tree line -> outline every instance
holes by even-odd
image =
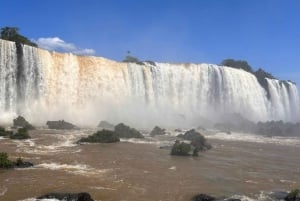
[[[20,44],[24,44],[35,47],[38,47],[36,43],[33,42],[26,37],[20,34],[19,33],[19,28],[15,27],[5,27],[1,28],[1,39],[6,40],[12,41]]]

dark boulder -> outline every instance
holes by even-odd
[[[171,150],[171,155],[184,156],[189,156],[191,151],[191,145],[184,142],[180,142],[179,140],[176,140],[174,145],[173,146]]]
[[[108,143],[119,142],[120,140],[118,136],[114,131],[106,130],[102,130],[95,133],[94,134],[84,138],[81,138],[78,142],[78,143],[82,142],[97,143]]]
[[[60,121],[47,121],[46,123],[49,129],[57,129],[66,130],[75,129],[76,127],[76,126],[70,123],[63,120],[58,120]]]
[[[192,129],[188,131],[181,137],[185,140],[187,140],[191,141],[191,145],[196,149],[200,151],[202,151],[206,150],[211,149],[211,145],[207,143],[205,137],[198,132],[193,129]]]
[[[83,193],[50,193],[39,197],[36,199],[56,199],[62,201],[94,201],[91,197],[91,195],[85,192],[81,192]]]
[[[118,136],[118,137],[123,138],[144,138],[144,137],[140,132],[133,128],[131,128],[128,126],[122,123],[119,124],[115,126],[115,131]]]
[[[165,129],[163,129],[157,126],[156,125],[150,133],[150,136],[161,135],[162,135],[166,134]]]
[[[191,201],[241,201],[240,199],[230,198],[218,198],[205,194],[198,194],[200,195],[195,195],[197,196],[193,197]]]
[[[20,116],[19,116],[15,119],[13,119],[13,127],[17,128],[19,127],[28,128],[26,129],[31,130],[35,129],[34,126],[31,125],[24,117]]]
[[[216,199],[217,198],[204,194],[198,194],[200,195],[196,195],[194,198],[193,197],[191,201],[215,201]]]
[[[114,130],[114,125],[106,121],[101,121],[98,125],[98,127],[109,130]]]

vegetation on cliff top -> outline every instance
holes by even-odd
[[[265,78],[273,79],[277,79],[272,74],[265,71],[261,68],[260,68],[256,71],[254,71],[252,67],[247,63],[249,62],[242,60],[226,59],[222,61],[220,65],[225,66],[226,66],[238,69],[242,69],[254,75],[257,79],[260,85],[266,90],[268,98],[270,97],[270,94],[267,81]],[[287,82],[285,81],[280,80],[282,84],[287,84]],[[293,81],[288,80],[291,82]]]
[[[19,33],[19,28],[15,27],[5,27],[1,28],[1,39],[6,40],[12,41],[21,44],[25,44],[30,46],[37,47],[37,44],[31,41],[26,37],[20,34]]]

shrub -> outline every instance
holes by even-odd
[[[27,128],[19,128],[17,132],[17,133],[10,135],[10,138],[13,139],[29,139],[30,137],[28,133],[28,132]]]
[[[8,159],[8,154],[4,152],[1,152],[0,155],[0,168],[9,168],[13,167],[13,162]]]

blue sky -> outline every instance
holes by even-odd
[[[131,55],[135,56],[142,60],[147,60],[171,62],[220,63],[223,59],[230,58],[247,60],[254,69],[261,67],[270,72],[276,77],[283,79],[291,79],[300,84],[300,0],[294,0],[174,0],[55,0],[2,0],[0,10],[0,26],[15,26],[20,28],[20,33],[39,42],[49,49],[59,48],[63,50],[97,55],[120,61],[125,57],[127,50],[131,50]]]

